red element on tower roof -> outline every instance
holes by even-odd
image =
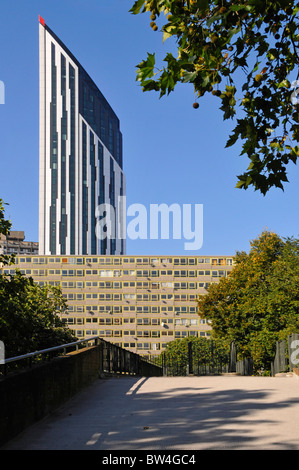
[[[44,27],[45,25],[45,21],[40,15],[39,17],[39,21]]]

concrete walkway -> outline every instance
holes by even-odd
[[[169,377],[135,378],[128,377],[101,379],[86,389],[52,415],[32,427],[7,444],[1,449],[20,450],[192,450],[299,450],[299,377],[244,377],[227,375],[212,377]]]

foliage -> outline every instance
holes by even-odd
[[[5,204],[1,198],[0,201],[0,236],[2,235],[6,236],[9,234],[11,226],[11,222],[10,221],[5,219],[5,210],[4,206]],[[3,255],[0,252],[0,264],[10,264],[13,262],[14,258],[13,256]]]
[[[41,287],[35,283],[32,278],[27,277],[16,271],[15,275],[0,275],[0,303],[1,307],[0,318],[0,339],[5,343],[5,351],[6,357],[12,357],[63,344],[77,340],[68,328],[64,326],[57,313],[66,310],[66,304],[59,287],[45,286]]]
[[[5,353],[6,357],[12,357],[74,341],[77,340],[69,329],[65,327],[57,313],[67,310],[66,302],[62,295],[60,287],[48,286],[41,287],[30,277],[23,276],[17,269],[15,274],[11,275],[0,274],[0,338],[5,346]],[[5,235],[9,234],[11,226],[11,222],[5,219],[4,201],[0,198],[0,234]],[[14,256],[0,255],[0,265],[14,264]]]
[[[212,338],[189,336],[182,339],[177,339],[168,343],[164,351],[160,357],[161,360],[163,356],[164,363],[167,367],[172,369],[173,373],[177,373],[182,376],[186,373],[189,362],[189,347],[191,342],[193,368],[197,370],[211,370],[214,365],[215,370],[222,365],[227,364],[228,360],[229,348],[220,340],[215,342]]]
[[[252,187],[265,195],[272,186],[283,189],[284,183],[288,181],[286,167],[291,162],[296,163],[299,153],[299,106],[296,99],[296,80],[298,76],[298,16],[299,4],[294,1],[282,0],[274,2],[267,0],[213,0],[136,0],[130,11],[135,14],[150,12],[150,24],[155,32],[159,29],[157,23],[161,22],[163,41],[172,37],[176,42],[177,58],[169,51],[164,58],[165,65],[157,68],[155,53],[148,53],[147,58],[137,65],[137,78],[144,91],[159,91],[161,96],[171,93],[179,83],[192,84],[197,99],[209,93],[219,98],[224,120],[236,118],[238,108],[240,116],[226,146],[230,147],[239,140],[243,141],[241,155],[247,155],[250,162],[246,171],[238,177],[237,187],[245,189]],[[196,100],[194,107],[199,107]],[[291,79],[292,71],[295,75]]]
[[[198,301],[199,315],[211,321],[215,338],[224,338],[227,344],[234,340],[237,347],[239,359],[252,356],[257,368],[263,367],[268,369],[274,356],[276,341],[286,339],[288,335],[299,331],[299,240],[291,239],[284,240],[274,233],[265,231],[256,239],[251,242],[251,248],[249,253],[241,252],[237,253],[235,259],[235,265],[230,275],[226,278],[222,278],[219,283],[210,285],[207,295],[201,297]]]

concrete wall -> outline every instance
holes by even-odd
[[[80,351],[72,352],[65,356],[57,358],[47,363],[7,376],[0,380],[0,445],[12,438],[27,427],[46,416],[68,400],[84,387],[100,376],[102,369],[102,352],[100,346],[94,346]]]

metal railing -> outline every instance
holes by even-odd
[[[226,353],[223,351],[217,350],[217,348],[212,340],[207,340],[207,349],[203,350],[196,350],[190,340],[188,344],[188,351],[177,357],[170,357],[163,351],[157,359],[162,366],[164,371],[164,375],[168,376],[209,375],[215,375],[230,372],[234,366],[235,349],[231,345],[231,350],[230,354]]]
[[[236,373],[243,376],[249,376],[253,375],[253,359],[250,357],[246,358],[243,358],[245,359],[236,362]]]
[[[62,355],[66,354],[68,349],[79,350],[80,346],[92,342],[96,345],[100,337],[92,337],[90,338],[56,346],[41,350],[36,351],[13,357],[5,358],[2,364],[3,368],[0,365],[0,370],[4,369],[3,370],[6,375],[9,368],[8,365],[10,364],[19,365],[22,363],[20,367],[31,367],[35,362],[39,362],[48,360],[57,356],[58,351],[62,351]]]
[[[85,347],[94,346],[100,346],[102,354],[102,368],[103,372],[112,373],[132,373],[137,374],[147,370],[149,374],[162,375],[162,367],[148,360],[133,352],[124,349],[112,343],[108,342],[97,336],[92,337],[61,345],[9,358],[5,358],[2,364],[0,364],[0,373],[6,376],[9,370],[20,370],[30,366],[30,368],[35,364],[45,362],[62,355],[66,355],[69,350],[76,351]]]
[[[276,344],[276,349],[275,356],[271,364],[271,375],[273,376],[278,373],[288,372],[292,372],[293,368],[298,367],[299,359],[298,360],[299,350],[299,333],[294,333],[288,336],[287,340],[277,341]]]

